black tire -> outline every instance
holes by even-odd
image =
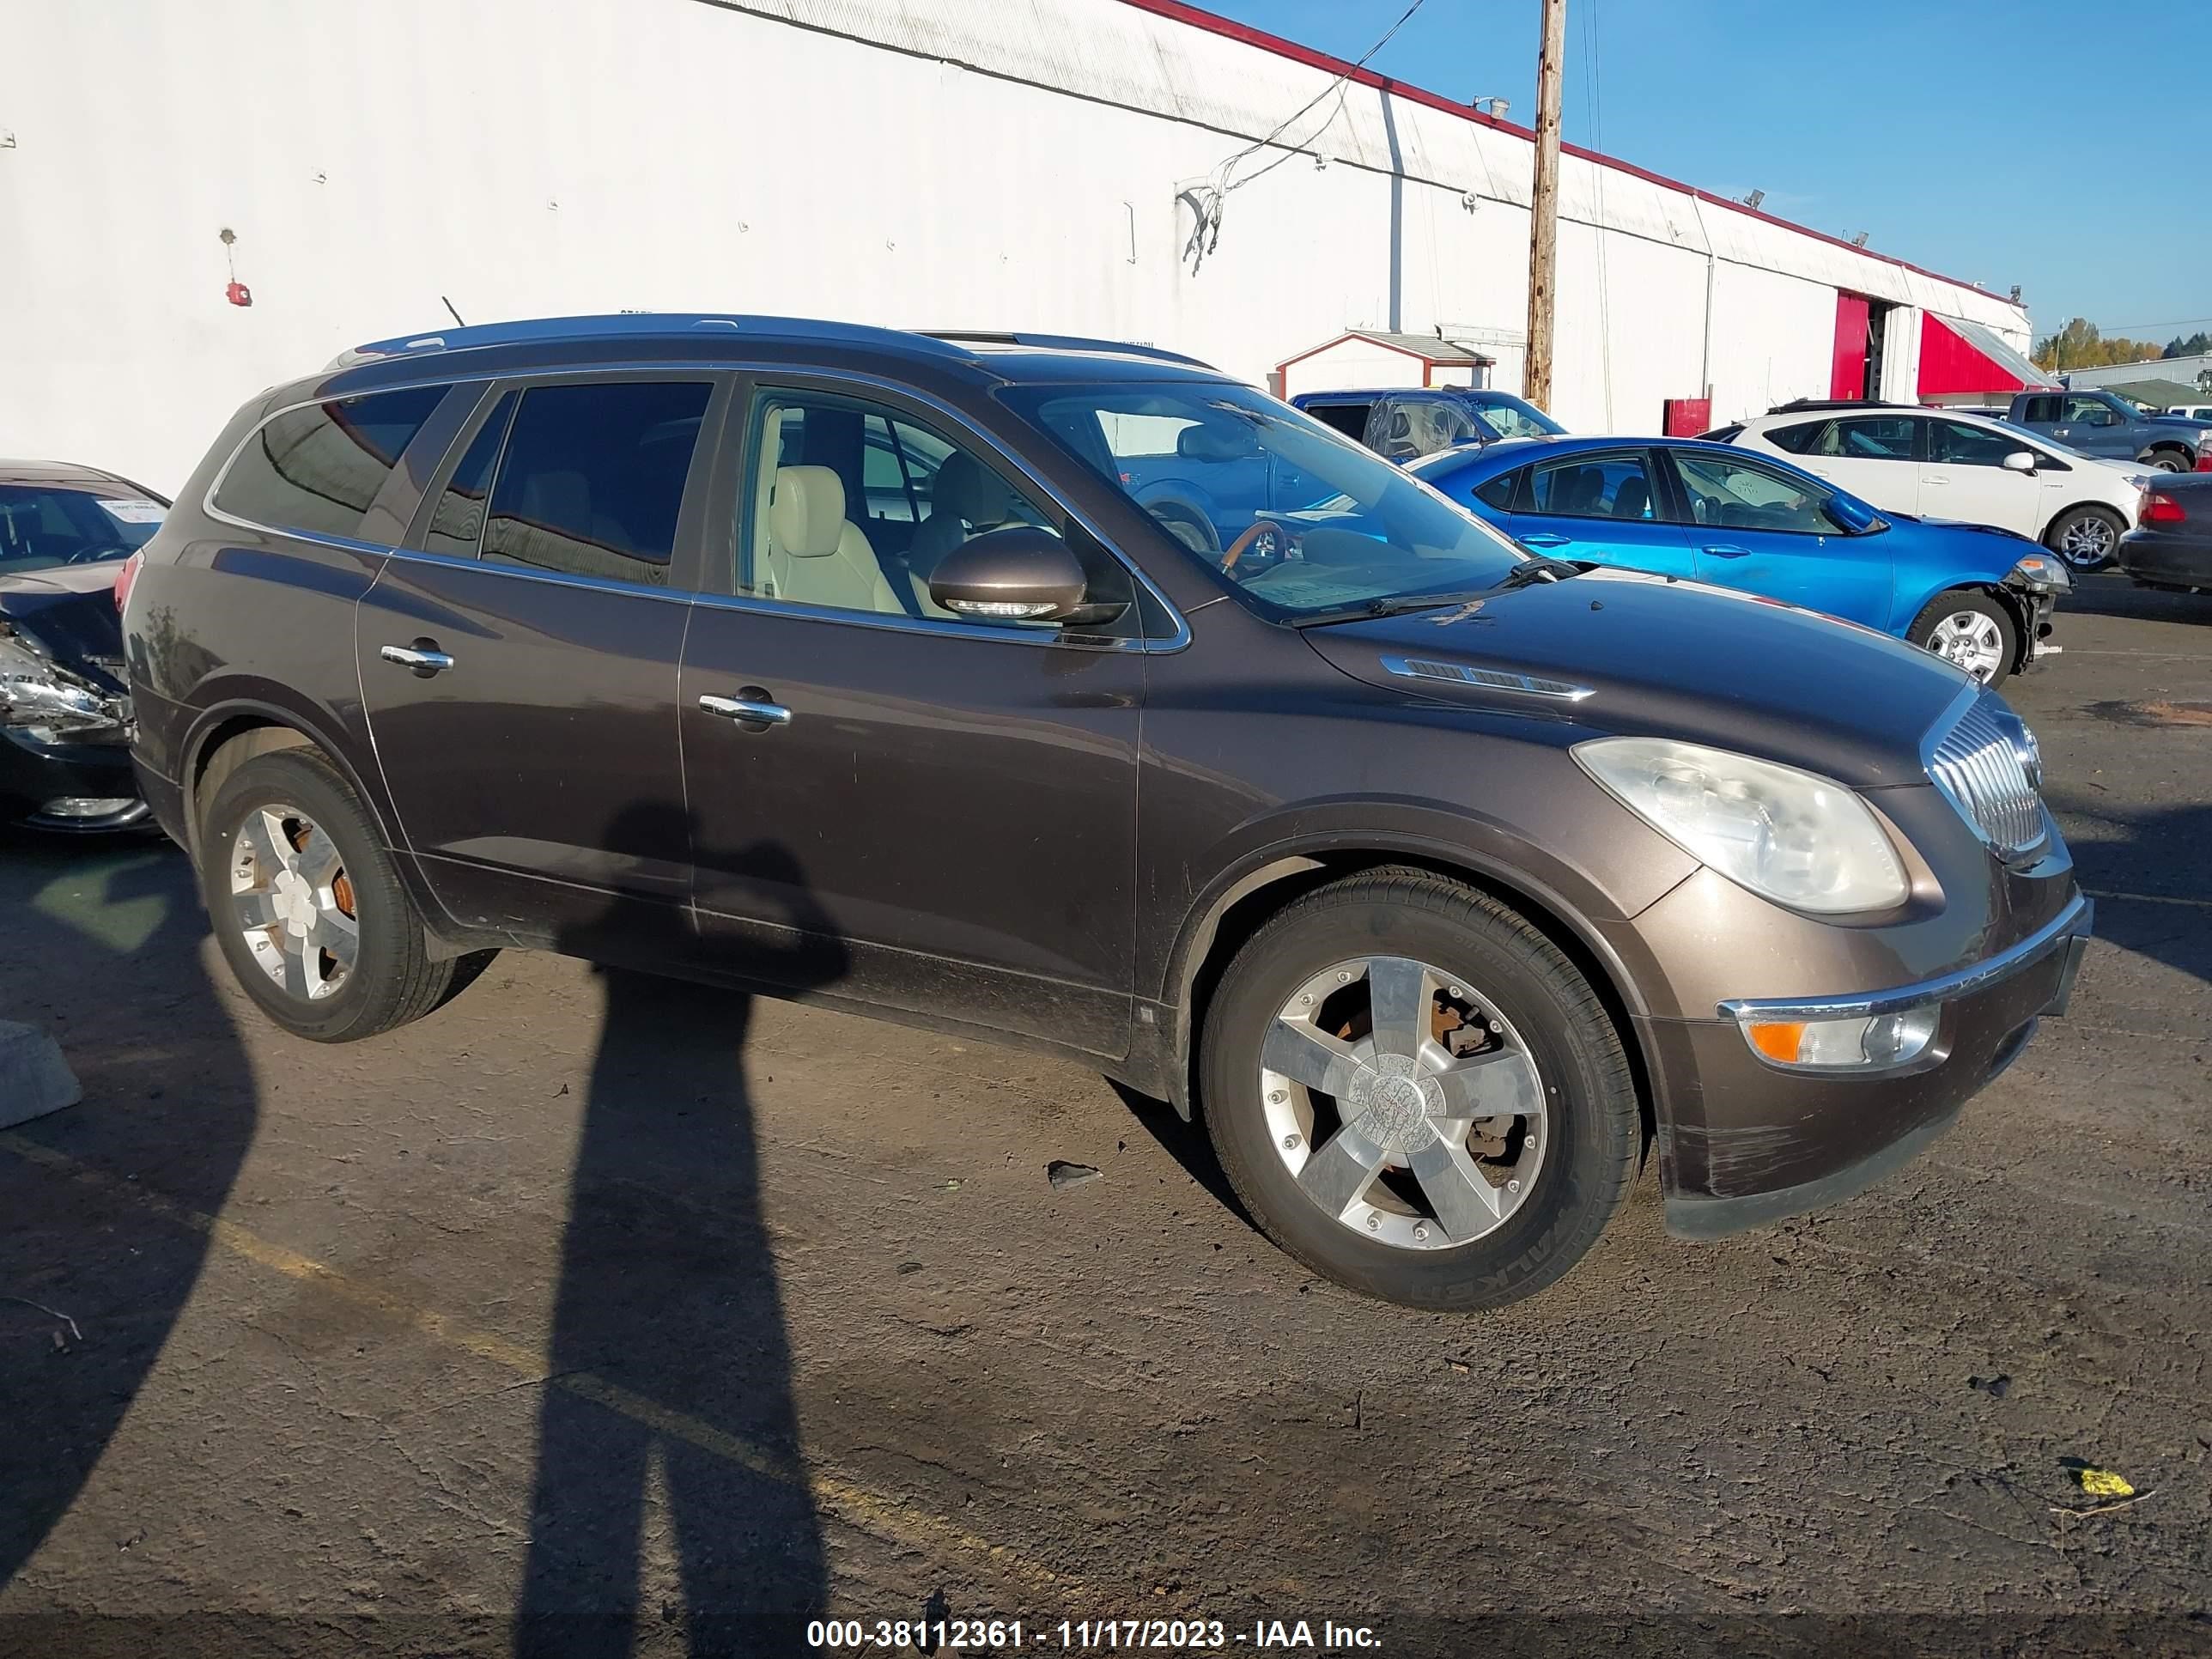
[[[1423,870],[1388,867],[1333,884],[1297,900],[1265,925],[1237,952],[1206,1011],[1200,1056],[1200,1105],[1210,1137],[1236,1194],[1272,1241],[1314,1272],[1350,1288],[1408,1306],[1450,1310],[1492,1309],[1534,1294],[1565,1274],[1589,1249],[1626,1195],[1641,1152],[1641,1114],[1632,1076],[1616,1029],[1593,988],[1560,951],[1524,918],[1492,897]],[[1258,1056],[1271,1023],[1303,981],[1356,954],[1403,954],[1467,977],[1518,1032],[1545,1083],[1546,1150],[1534,1189],[1496,1229],[1455,1248],[1401,1249],[1355,1232],[1309,1199],[1276,1150],[1261,1095]]]
[[[2195,457],[2180,449],[2162,447],[2152,451],[2143,458],[2144,463],[2160,472],[2180,473],[2191,471],[2195,465]]]
[[[1950,617],[1968,613],[1987,618],[1997,627],[2000,641],[1998,659],[1994,671],[1984,684],[1993,689],[2002,684],[2017,662],[2020,646],[2020,627],[2017,618],[2002,601],[1987,593],[1968,590],[1951,590],[1937,595],[1916,618],[1907,635],[1911,643],[1941,655],[1932,638],[1937,628]]]
[[[198,871],[202,893],[219,947],[243,989],[273,1021],[295,1035],[326,1043],[372,1036],[422,1017],[480,975],[495,951],[433,960],[429,939],[367,811],[345,777],[315,749],[291,748],[252,757],[224,777],[202,811]],[[277,805],[293,806],[319,824],[335,847],[350,889],[360,936],[356,960],[340,984],[326,996],[310,1002],[286,991],[258,961],[234,920],[230,878],[239,834],[252,809]]]
[[[2083,505],[2063,510],[2052,520],[2044,536],[2044,544],[2075,570],[2093,571],[2108,567],[2116,556],[2119,538],[2128,528],[2119,514],[2107,507],[2097,505]]]

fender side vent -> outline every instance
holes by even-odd
[[[1510,671],[1437,660],[1392,657],[1382,659],[1382,665],[1392,675],[1418,680],[1442,681],[1516,694],[1578,702],[1594,695],[1594,689],[1569,682]]]

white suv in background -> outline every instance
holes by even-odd
[[[2121,535],[2137,523],[2147,477],[2140,466],[2093,459],[2004,422],[1956,410],[1903,405],[1806,404],[1749,419],[1729,441],[1783,456],[1884,510],[1932,519],[1995,526],[2039,539],[2076,569],[2093,570],[2112,562]]]

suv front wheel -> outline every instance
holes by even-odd
[[[249,759],[223,779],[205,808],[199,842],[202,894],[221,950],[246,993],[279,1025],[300,1036],[333,1043],[374,1035],[427,1014],[475,978],[496,952],[433,960],[428,937],[365,809],[347,780],[314,750],[289,748]]]
[[[1619,1033],[1590,985],[1552,942],[1520,915],[1487,896],[1420,869],[1383,869],[1330,884],[1285,908],[1240,949],[1214,994],[1203,1030],[1200,1079],[1207,1131],[1235,1191],[1271,1239],[1316,1272],[1349,1287],[1407,1305],[1447,1310],[1491,1308],[1535,1293],[1565,1274],[1589,1249],[1624,1197],[1640,1151],[1641,1114]]]

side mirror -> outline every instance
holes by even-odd
[[[2014,472],[2032,475],[2037,471],[2037,464],[2034,455],[2029,451],[2019,450],[2007,453],[2001,464],[2003,469]]]
[[[1878,522],[1878,516],[1869,505],[1846,495],[1838,494],[1831,497],[1826,504],[1826,515],[1846,533],[1855,535],[1866,532]]]
[[[1060,538],[1048,531],[1027,526],[1012,526],[969,538],[940,560],[928,579],[929,596],[937,605],[960,617],[991,620],[1063,623],[1076,619],[1091,624],[1108,620],[1121,608],[1085,605],[1086,577],[1081,564]],[[1103,609],[1109,613],[1103,617],[1091,614]]]

